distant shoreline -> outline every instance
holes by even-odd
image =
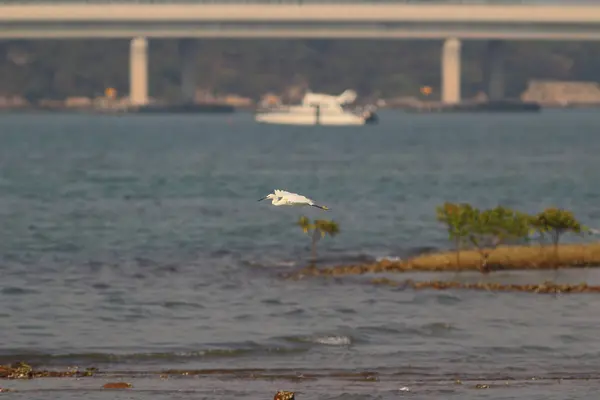
[[[413,113],[435,113],[440,112],[463,113],[478,113],[488,111],[520,112],[525,111],[531,111],[531,104],[539,106],[538,110],[595,110],[600,109],[600,103],[577,103],[561,104],[531,103],[520,105],[518,101],[509,107],[487,107],[485,103],[465,101],[456,106],[445,105],[435,101],[412,101],[408,102],[389,103],[378,108],[385,110],[400,110]],[[118,103],[102,105],[70,105],[64,104],[60,101],[52,101],[47,104],[29,104],[0,105],[0,113],[50,113],[54,112],[63,113],[92,114],[130,114],[155,113],[137,109],[138,107]],[[184,112],[190,114],[219,114],[240,111],[255,111],[258,106],[254,105],[236,105],[220,102],[209,102],[205,103],[194,103],[190,109],[182,111],[180,105],[174,104],[165,104],[146,107],[150,109],[160,109],[157,113],[166,114],[178,114]],[[227,112],[221,111],[228,108]]]
[[[14,107],[0,107],[0,113],[50,113],[54,112],[63,113],[92,114],[180,114],[229,114],[238,111],[247,110],[247,107],[232,106],[220,103],[200,103],[185,107],[178,105],[163,105],[142,108],[130,106],[131,107],[107,107],[87,106],[83,107],[63,106],[37,106],[33,105]]]

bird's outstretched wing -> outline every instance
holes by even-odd
[[[275,189],[274,192],[275,195],[279,197],[282,197],[294,194],[295,193],[293,193],[278,189]]]
[[[288,202],[293,203],[299,203],[310,204],[315,203],[310,199],[302,195],[282,190],[275,189],[274,192],[276,196],[281,197],[287,200]]]
[[[280,199],[284,199],[288,205],[308,205],[319,208],[323,210],[329,210],[327,206],[318,205],[311,199],[305,196],[298,194],[278,189],[274,189],[274,194]]]

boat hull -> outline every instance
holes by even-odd
[[[260,123],[286,125],[294,125],[313,126],[317,125],[330,126],[357,126],[376,123],[378,120],[377,116],[373,111],[366,114],[356,114],[351,112],[333,113],[325,113],[327,112],[316,113],[312,112],[266,111],[255,114],[255,121]]]
[[[345,114],[339,115],[321,115],[318,120],[314,115],[293,115],[275,112],[273,113],[260,113],[255,116],[255,120],[260,123],[288,125],[329,125],[333,126],[356,125],[363,125],[366,123],[365,119],[359,116]]]

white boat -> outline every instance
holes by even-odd
[[[348,109],[347,104],[354,102],[357,96],[356,92],[352,90],[347,90],[338,96],[309,92],[305,94],[301,105],[294,105],[288,106],[278,105],[274,107],[263,109],[258,111],[255,116],[255,120],[260,123],[298,125],[335,125],[339,126],[352,125],[362,125],[377,122],[377,117],[373,108],[369,107],[365,109]]]

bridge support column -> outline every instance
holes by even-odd
[[[130,49],[130,91],[129,95],[131,104],[136,105],[144,105],[148,104],[148,46],[146,38],[142,37],[137,37],[131,40]]]
[[[180,75],[181,95],[184,103],[195,103],[196,87],[196,78],[197,56],[197,42],[193,39],[181,39],[178,44],[181,65],[180,66]]]
[[[461,98],[461,43],[459,39],[455,38],[447,38],[443,45],[442,54],[442,103],[454,104],[460,102]]]
[[[484,61],[484,78],[485,90],[489,100],[502,100],[505,96],[505,84],[504,65],[506,50],[506,42],[499,40],[493,40],[488,42]]]

